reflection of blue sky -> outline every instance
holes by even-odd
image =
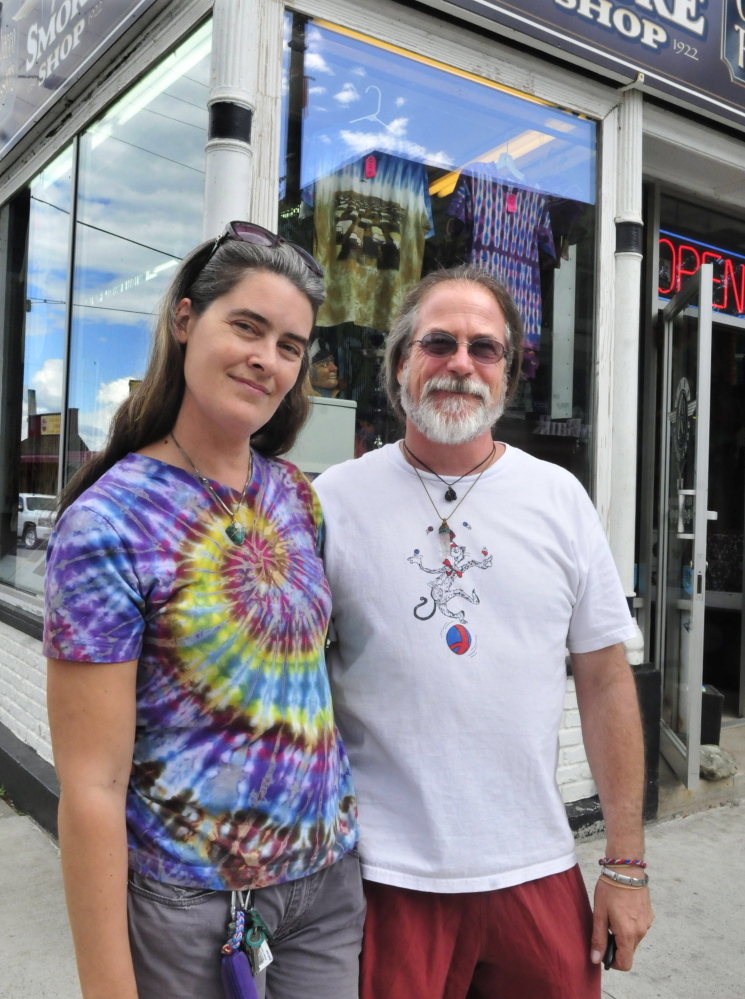
[[[201,238],[207,117],[206,104],[209,82],[210,27],[208,23],[150,74],[81,137],[78,214],[70,371],[70,406],[79,409],[79,434],[92,450],[102,447],[112,414],[129,392],[129,380],[142,378],[146,366],[154,315],[180,260]]]
[[[28,433],[27,417],[28,413],[29,389],[34,390],[37,412],[59,412],[61,402],[62,372],[67,290],[72,154],[68,148],[32,181],[29,223],[28,262],[26,292],[27,306],[24,328],[24,364],[21,437],[25,438]]]
[[[595,125],[568,112],[517,96],[413,58],[409,58],[312,23],[307,27],[305,64],[308,104],[304,118],[301,185],[305,187],[348,162],[376,149],[450,170],[458,170],[477,159],[496,160],[503,151],[512,156],[527,185],[554,194],[589,203],[595,203]]]

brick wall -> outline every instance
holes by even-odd
[[[42,654],[42,643],[0,622],[0,723],[33,749],[45,760],[52,762],[52,754],[46,708],[46,661]]]
[[[40,642],[0,622],[0,722],[50,763],[52,756],[46,710],[46,663],[42,654]],[[557,777],[563,800],[567,803],[594,795],[596,791],[585,753],[580,726],[580,721],[573,678],[569,676],[559,740],[560,749]]]
[[[583,743],[575,687],[574,678],[570,676],[567,680],[567,689],[565,697],[565,704],[559,738],[559,763],[557,771],[557,779],[563,799],[565,803],[576,801],[596,794],[596,789],[587,760]]]

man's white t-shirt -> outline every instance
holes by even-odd
[[[566,682],[565,652],[591,652],[633,637],[635,630],[601,523],[584,487],[569,472],[512,447],[477,480],[473,475],[457,484],[458,501],[444,501],[445,487],[435,476],[420,472],[435,505],[454,533],[448,558],[442,559],[438,532],[441,522],[418,477],[395,444],[329,469],[315,481],[326,521],[325,564],[333,595],[332,624],[337,640],[330,648],[328,661],[336,718],[350,758],[359,807],[363,876],[376,882],[431,892],[466,892],[502,888],[570,869],[576,861],[573,840],[555,777]]]

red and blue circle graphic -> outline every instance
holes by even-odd
[[[463,625],[459,624],[451,627],[448,631],[446,636],[446,640],[449,647],[455,654],[462,655],[468,651],[471,646],[472,640],[469,632]]]

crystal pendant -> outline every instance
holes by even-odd
[[[453,502],[457,499],[457,495],[451,484],[449,486],[445,494],[445,500],[449,502]]]
[[[438,530],[438,535],[441,559],[444,560],[450,556],[450,548],[454,535],[445,519],[444,518]]]
[[[226,534],[233,543],[237,545],[241,545],[245,542],[246,533],[245,528],[234,520],[226,529]]]

